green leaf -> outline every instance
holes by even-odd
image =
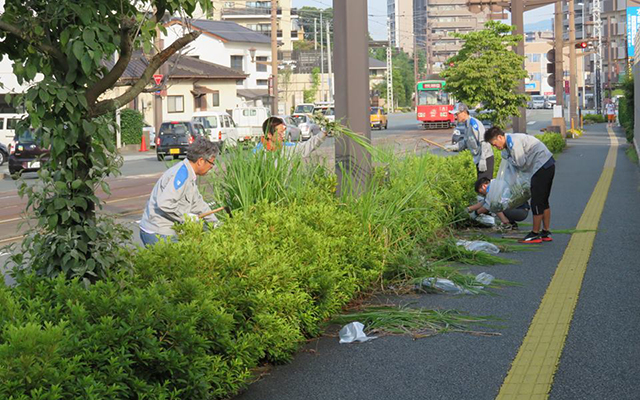
[[[39,92],[39,96],[42,101],[46,103],[50,100],[50,96],[48,92],[45,90],[40,90]]]
[[[86,133],[90,134],[88,135],[92,135],[95,133],[96,129],[96,125],[86,120],[83,120],[83,127]]]
[[[67,190],[67,187],[65,182],[57,181],[54,185],[57,190],[61,192],[63,192]]]
[[[62,210],[60,209],[66,208],[66,202],[64,199],[60,198],[56,198],[54,201],[54,205],[57,210]]]
[[[91,25],[91,17],[95,10],[89,7],[83,7],[81,8],[80,8],[78,13],[83,24],[87,26]]]
[[[93,49],[94,49],[98,46],[97,45],[95,41],[95,33],[94,31],[89,29],[85,29],[82,34],[83,39],[88,46]]]
[[[56,97],[61,101],[66,101],[68,96],[66,91],[62,90],[58,90],[56,93]]]
[[[81,65],[82,69],[85,74],[86,75],[90,75],[92,66],[92,61],[91,57],[88,53],[84,53],[84,54],[81,60]]]
[[[107,195],[111,195],[110,188],[109,190],[109,185],[105,182],[103,181],[99,184],[101,184],[102,189]]]
[[[56,155],[62,154],[65,150],[66,148],[66,144],[63,138],[58,136],[55,136],[53,140],[53,153]]]
[[[62,31],[60,35],[60,42],[62,46],[62,47],[66,47],[67,44],[69,40],[70,34],[70,29],[67,28]]]
[[[26,79],[27,80],[29,81],[34,79],[37,72],[36,66],[32,62],[28,62],[30,63],[27,63],[25,71]]]
[[[88,104],[86,98],[84,94],[79,94],[79,96],[77,98],[79,103],[86,109],[88,108]]]
[[[85,53],[85,49],[82,41],[78,40],[75,40],[73,44],[72,50],[74,55],[77,60],[82,60],[83,56]]]
[[[56,214],[50,216],[48,222],[51,229],[55,228],[58,222],[58,215]]]

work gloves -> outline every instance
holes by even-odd
[[[481,159],[478,165],[478,170],[481,172],[483,172],[487,171],[486,159]]]
[[[458,151],[459,149],[459,144],[457,143],[455,144],[448,144],[444,146],[445,150],[450,152],[454,151]]]

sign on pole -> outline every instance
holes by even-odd
[[[627,53],[629,58],[633,59],[635,55],[635,40],[638,28],[640,21],[640,7],[627,7]]]
[[[160,85],[163,79],[163,74],[154,74],[153,77],[154,80],[156,85]]]

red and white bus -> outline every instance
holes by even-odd
[[[448,112],[454,108],[452,102],[448,93],[444,91],[446,83],[444,80],[430,80],[418,82],[416,86],[416,98],[417,120],[422,124],[425,129],[438,129],[449,128],[455,125],[455,116]]]

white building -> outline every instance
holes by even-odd
[[[237,80],[236,85],[238,99],[237,105],[269,106],[270,102],[269,93],[269,78],[271,74],[271,43],[268,37],[260,33],[255,32],[236,23],[227,21],[214,21],[199,19],[186,21],[175,19],[165,25],[167,33],[163,38],[164,49],[191,29],[202,32],[199,37],[184,48],[183,54],[233,69],[248,76],[246,78]]]

